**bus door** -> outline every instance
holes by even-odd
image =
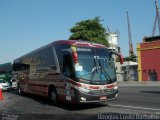
[[[74,80],[75,77],[74,76],[73,62],[72,59],[71,52],[67,51],[63,51],[63,62],[62,73],[64,76],[64,90],[65,100],[70,101],[71,103],[72,98],[74,95],[74,90],[71,84],[71,81]]]

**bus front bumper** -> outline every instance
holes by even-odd
[[[118,96],[118,90],[114,91],[114,93],[108,94],[94,95],[92,95],[84,93],[79,93],[79,103],[85,103],[100,102],[104,102],[109,101],[116,100]]]

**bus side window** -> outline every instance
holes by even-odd
[[[63,64],[62,73],[68,77],[71,77],[73,72],[72,61],[71,55],[67,53],[68,54],[64,54],[63,57]]]
[[[30,66],[31,65],[20,63],[21,62],[17,63],[13,63],[13,71],[20,71],[25,70],[29,70]]]

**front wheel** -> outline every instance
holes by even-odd
[[[58,102],[57,97],[57,93],[55,88],[51,88],[49,91],[49,102],[50,100],[51,104],[56,105]]]

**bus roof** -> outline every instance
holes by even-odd
[[[101,44],[90,42],[82,40],[58,40],[56,41],[55,41],[51,43],[41,47],[26,54],[14,60],[15,61],[26,56],[41,50],[51,46],[55,46],[59,44],[64,44],[76,46],[79,47],[77,46],[82,47],[88,47],[101,48],[105,48],[107,47]]]

